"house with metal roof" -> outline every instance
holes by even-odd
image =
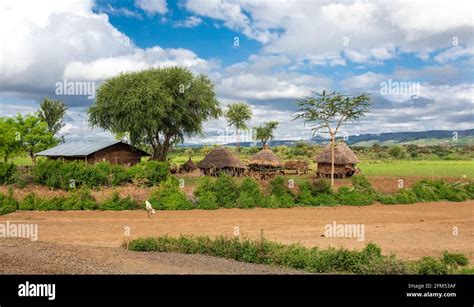
[[[61,144],[49,149],[40,152],[35,155],[47,157],[50,159],[60,159],[64,161],[84,161],[88,163],[95,163],[105,161],[112,163],[126,165],[130,166],[140,162],[143,156],[151,156],[148,153],[131,145],[121,141],[113,140],[89,140],[91,141],[71,142]]]

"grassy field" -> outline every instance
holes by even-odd
[[[384,176],[432,176],[455,177],[461,177],[465,176],[469,178],[474,178],[474,160],[464,161],[447,161],[443,160],[433,161],[421,161],[401,160],[399,161],[393,161],[381,162],[379,163],[375,161],[363,162],[358,165],[361,169],[364,175],[371,176],[371,175]]]

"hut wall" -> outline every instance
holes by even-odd
[[[111,163],[120,164],[130,166],[140,162],[142,155],[140,151],[135,151],[127,145],[122,143],[117,144],[91,154],[87,158],[87,163],[96,163],[104,161],[107,161]]]
[[[339,178],[344,178],[353,174],[353,171],[355,171],[355,165],[353,164],[343,165],[339,164],[335,164],[334,167],[334,174]],[[317,169],[320,176],[329,175],[330,177],[331,171],[331,163],[318,163]]]

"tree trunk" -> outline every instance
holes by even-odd
[[[334,180],[335,162],[335,156],[334,158],[335,150],[335,135],[333,134],[331,134],[331,186],[334,187]]]
[[[239,136],[239,130],[237,127],[236,131],[237,147],[237,152],[240,152]]]

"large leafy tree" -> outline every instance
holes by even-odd
[[[273,139],[274,137],[274,132],[278,125],[278,121],[269,121],[271,122],[267,122],[260,126],[255,128],[256,132],[256,138],[261,141],[263,148],[267,143],[268,141]]]
[[[136,146],[151,148],[152,152],[151,158],[156,160],[165,161],[169,150],[173,145],[184,141],[185,137],[191,137],[202,133],[202,125],[204,121],[220,117],[221,111],[220,106],[215,96],[213,83],[204,75],[193,75],[188,69],[181,67],[171,67],[167,68],[154,68],[138,72],[125,73],[107,80],[97,90],[95,104],[89,108],[89,121],[92,126],[99,127],[110,131],[116,135],[127,135],[131,143]]]
[[[239,130],[244,130],[248,129],[248,121],[250,121],[252,117],[252,111],[249,105],[245,103],[241,102],[242,103],[237,103],[229,104],[225,114],[229,126],[235,128],[236,132],[237,150],[240,151],[239,136]]]
[[[328,92],[324,91],[321,93],[316,93],[315,97],[307,97],[296,102],[300,109],[294,119],[304,119],[305,123],[312,123],[312,127],[313,135],[319,131],[330,134],[331,153],[331,185],[334,186],[334,158],[335,138],[342,124],[348,122],[353,122],[358,120],[365,115],[370,105],[370,96],[366,93],[356,96],[347,95],[336,92]]]
[[[20,134],[18,130],[18,125],[14,118],[6,117],[0,117],[0,153],[2,156],[5,163],[11,157],[20,153],[22,149],[20,139]]]
[[[55,138],[53,133],[49,131],[47,123],[41,120],[38,114],[30,114],[23,116],[19,114],[16,118],[20,141],[22,149],[30,156],[34,163],[36,162],[36,158],[35,154],[58,144],[58,139]]]
[[[64,128],[63,118],[67,109],[63,102],[59,100],[53,100],[45,97],[40,106],[38,113],[39,118],[43,121],[47,123],[48,131],[56,135],[63,126]]]

